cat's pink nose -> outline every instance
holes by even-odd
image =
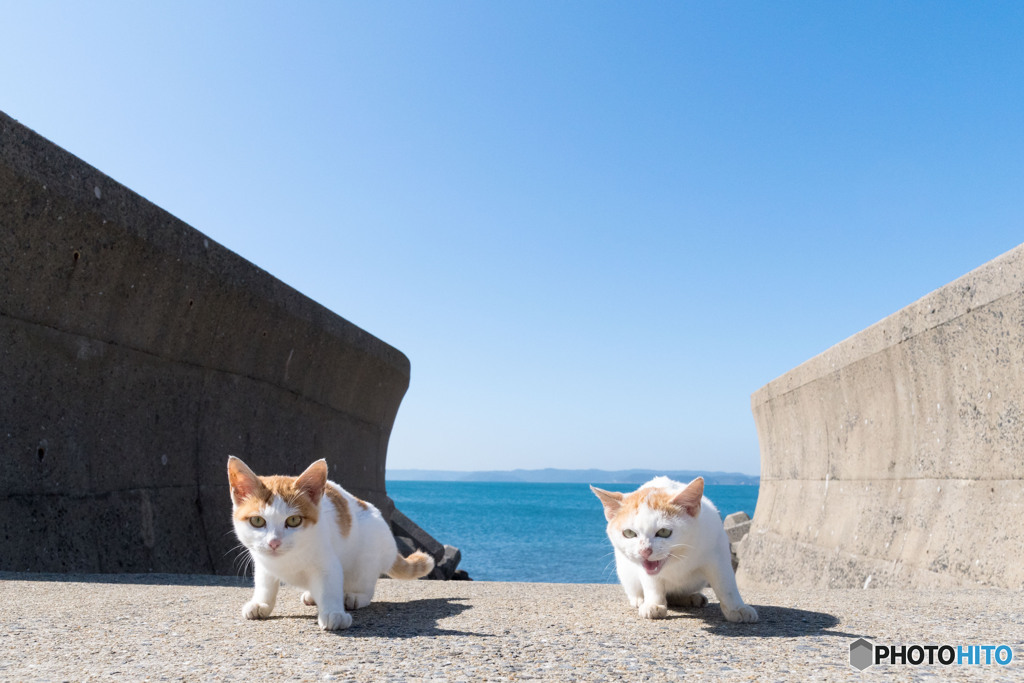
[[[652,548],[648,547],[641,549],[640,554],[644,559],[648,559],[651,556],[652,552]]]
[[[281,544],[281,540],[277,538],[271,538],[268,542],[268,546],[273,550],[277,550]]]

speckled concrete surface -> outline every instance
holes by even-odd
[[[318,631],[313,609],[300,605],[298,592],[285,586],[273,619],[245,622],[239,612],[250,591],[245,581],[221,577],[157,576],[67,576],[0,573],[0,681],[127,680],[551,681],[788,680],[1024,680],[1024,593],[997,589],[968,591],[776,590],[746,594],[762,615],[759,624],[725,623],[714,599],[706,608],[670,612],[670,618],[658,621],[639,620],[616,585],[597,585],[380,581],[374,604],[355,613],[352,629],[336,633]],[[1009,666],[874,666],[861,673],[849,666],[849,644],[861,635],[881,644],[1009,644],[1015,658]]]

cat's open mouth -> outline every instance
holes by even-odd
[[[644,570],[650,575],[654,575],[658,573],[664,565],[665,561],[664,559],[657,561],[643,560],[642,563]]]

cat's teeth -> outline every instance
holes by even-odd
[[[657,574],[661,569],[665,561],[665,560],[654,561],[644,560],[643,565],[644,569],[648,574],[653,575]]]

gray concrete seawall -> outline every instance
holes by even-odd
[[[752,528],[740,548],[740,585],[803,585],[811,587],[948,587],[980,585],[1024,589],[1024,432],[1024,244],[864,330],[761,388],[751,399],[761,447],[761,488]]]
[[[235,573],[225,458],[236,454],[261,473],[297,474],[316,458],[328,459],[331,478],[390,513],[392,506],[385,493],[385,459],[391,428],[411,375],[405,355],[304,296],[65,151],[0,112],[0,544],[0,570],[37,571]]]

